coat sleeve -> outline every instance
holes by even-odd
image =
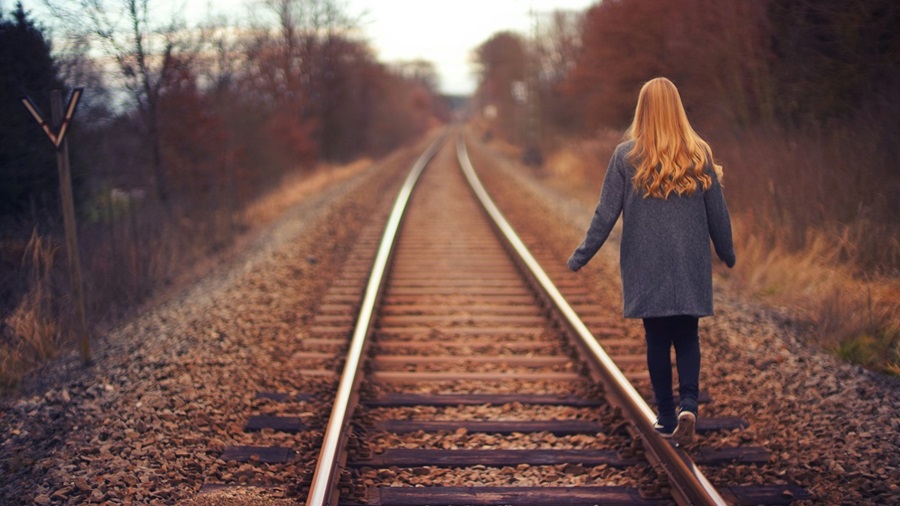
[[[573,271],[577,271],[587,263],[599,250],[606,240],[622,211],[626,189],[630,186],[630,181],[626,181],[621,159],[622,153],[617,151],[613,156],[609,164],[604,180],[600,198],[584,240],[576,249],[568,260],[567,265]]]
[[[730,268],[734,266],[736,261],[733,242],[731,223],[722,188],[717,177],[713,174],[713,184],[704,194],[709,232],[715,250],[720,259]]]

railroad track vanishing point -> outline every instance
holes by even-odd
[[[560,264],[541,267],[503,217],[478,180],[461,135],[452,144],[445,133],[417,160],[399,194],[378,242],[372,230],[361,237],[344,273],[323,298],[312,329],[315,335],[301,344],[315,348],[298,352],[310,359],[342,362],[343,367],[314,473],[309,478],[307,505],[443,505],[736,504],[788,504],[809,495],[794,485],[735,485],[709,482],[697,466],[755,465],[768,462],[772,456],[762,447],[678,448],[653,432],[654,415],[641,393],[649,390],[640,343],[624,338],[618,315],[604,314],[590,303],[590,288]],[[226,448],[225,460],[289,458],[287,448]],[[701,418],[698,431],[739,430],[748,422],[730,418]],[[280,417],[255,417],[257,428],[278,429],[298,424]]]

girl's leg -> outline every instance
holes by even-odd
[[[677,421],[676,417],[672,386],[672,367],[670,353],[672,342],[670,325],[668,317],[643,319],[647,348],[647,363],[658,411],[658,424],[673,429]]]
[[[676,353],[676,361],[679,379],[680,408],[696,414],[698,410],[699,378],[701,356],[699,343],[698,328],[698,318],[691,316],[672,317],[674,330],[673,341]]]

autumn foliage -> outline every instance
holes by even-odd
[[[11,17],[0,8],[0,40],[5,41],[0,52],[0,109],[4,114],[0,139],[0,277],[0,385],[13,380],[8,352],[22,349],[22,325],[8,323],[10,314],[37,314],[63,322],[67,316],[67,276],[58,257],[47,275],[28,276],[41,267],[21,260],[64,254],[57,192],[55,155],[39,128],[17,100],[28,93],[46,110],[48,90],[77,86],[87,87],[69,138],[88,311],[93,326],[109,323],[213,253],[229,246],[249,226],[244,211],[287,179],[364,158],[381,156],[424,134],[428,128],[449,117],[443,98],[438,95],[435,68],[428,62],[388,65],[379,61],[358,30],[353,16],[334,0],[266,0],[252,4],[259,18],[239,23],[215,16],[188,27],[181,12],[165,9],[166,2],[107,0],[47,1],[57,45],[52,46],[43,26],[19,5]],[[55,304],[38,306],[32,301],[50,298]],[[25,251],[41,243],[41,255]],[[58,312],[47,316],[48,306]],[[29,240],[36,229],[38,240]]]
[[[729,275],[750,292],[779,296],[804,309],[820,330],[824,344],[860,363],[900,372],[900,299],[896,296],[900,259],[900,180],[896,166],[900,160],[900,101],[896,100],[900,83],[900,4],[891,0],[842,1],[838,0],[603,0],[579,15],[557,13],[540,21],[536,39],[518,35],[519,46],[527,48],[531,78],[523,74],[499,83],[506,60],[493,54],[501,33],[483,44],[479,53],[482,79],[478,97],[483,103],[503,103],[493,92],[509,87],[510,79],[525,79],[538,97],[524,108],[539,111],[543,147],[558,160],[578,158],[573,146],[588,154],[575,184],[597,188],[610,155],[631,120],[641,84],[657,76],[669,77],[678,87],[693,126],[710,144],[718,162],[724,166],[724,188],[737,229],[738,269]],[[515,125],[521,122],[501,106],[495,109],[508,118],[481,118],[482,124]],[[509,62],[519,61],[519,50],[507,48]],[[506,133],[506,140],[523,146],[519,136]],[[548,174],[564,174],[558,167],[547,167]],[[503,135],[509,128],[493,128]]]
[[[605,137],[607,131],[623,132],[630,122],[641,84],[656,76],[668,76],[679,88],[693,125],[711,143],[725,170],[729,197],[734,208],[755,215],[771,237],[793,248],[803,248],[810,230],[823,229],[849,237],[844,254],[865,267],[900,270],[900,219],[900,200],[890,197],[900,191],[895,165],[900,157],[895,139],[900,137],[900,104],[895,97],[900,81],[900,31],[900,6],[889,0],[868,0],[851,4],[839,1],[647,0],[607,0],[596,4],[577,18],[557,14],[540,22],[545,28],[536,39],[502,33],[486,41],[477,52],[481,73],[478,100],[496,105],[498,132],[511,132],[524,121],[509,109],[512,80],[530,81],[526,72],[533,72],[538,105],[528,104],[525,109],[539,108],[544,147],[551,149],[562,135]],[[507,133],[508,140],[519,143],[521,138]],[[524,47],[531,62],[521,62]]]

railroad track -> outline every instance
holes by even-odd
[[[302,357],[325,364],[320,374],[330,380],[336,365],[343,367],[307,496],[308,505],[520,504],[524,505],[605,504],[786,504],[806,494],[794,486],[712,486],[696,466],[767,463],[771,456],[761,447],[679,449],[653,432],[654,415],[639,392],[648,382],[641,348],[625,337],[617,314],[603,314],[590,300],[590,287],[555,264],[547,275],[507,223],[479,183],[461,137],[450,142],[441,137],[416,162],[384,227],[375,227],[362,235],[343,273],[323,300]],[[287,449],[239,448],[228,457],[235,459],[287,458]],[[699,431],[732,430],[747,426],[744,420],[700,418]],[[286,420],[278,417],[257,417],[257,428],[285,429]],[[303,430],[302,424],[291,418],[292,429]]]

